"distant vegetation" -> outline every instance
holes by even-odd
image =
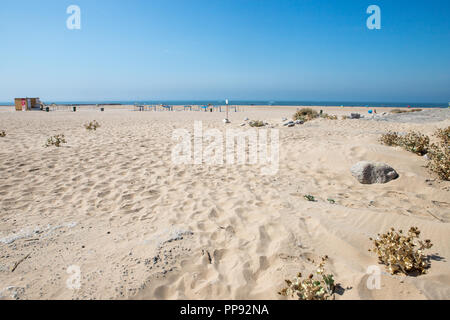
[[[332,120],[338,120],[337,116],[331,115],[326,114],[328,113],[322,113],[322,111],[319,113],[311,108],[303,108],[298,110],[297,111],[293,116],[293,120],[300,120],[305,122],[308,121],[318,118],[322,118]]]
[[[250,121],[249,124],[250,127],[261,127],[265,126],[265,123],[263,121],[257,120],[255,121]]]
[[[0,132],[0,137],[5,137],[6,135],[6,131],[2,130]]]
[[[394,109],[389,112],[391,113],[398,114],[402,113],[417,112],[422,111],[422,109]]]
[[[300,120],[305,122],[319,117],[319,113],[311,108],[301,108],[303,109],[299,109],[295,114],[294,113],[293,120]]]

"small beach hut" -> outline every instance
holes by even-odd
[[[41,104],[41,102],[39,98],[15,98],[15,107],[16,111],[25,111],[36,110],[40,110]]]

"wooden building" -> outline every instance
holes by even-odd
[[[15,107],[16,111],[23,111],[40,110],[41,108],[41,103],[39,98],[15,98]]]

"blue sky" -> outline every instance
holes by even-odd
[[[0,6],[0,101],[9,101],[18,96],[38,96],[45,101],[54,100],[108,100],[195,99],[322,100],[412,102],[450,102],[450,0],[411,1],[395,0],[378,1],[370,0],[116,0],[40,0],[2,0]],[[370,30],[366,27],[367,7],[375,3],[381,8],[382,30]],[[81,30],[67,30],[67,7],[74,4],[81,8]]]

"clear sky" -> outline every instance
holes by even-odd
[[[323,100],[410,102],[450,102],[450,1],[446,0],[368,0],[106,0],[28,0],[0,0],[0,101],[12,101],[13,97],[38,96],[45,101],[185,99],[288,100]],[[66,27],[67,7],[74,4],[81,8],[81,30],[70,30]],[[381,9],[381,30],[369,30],[366,25],[368,5],[377,4]]]

